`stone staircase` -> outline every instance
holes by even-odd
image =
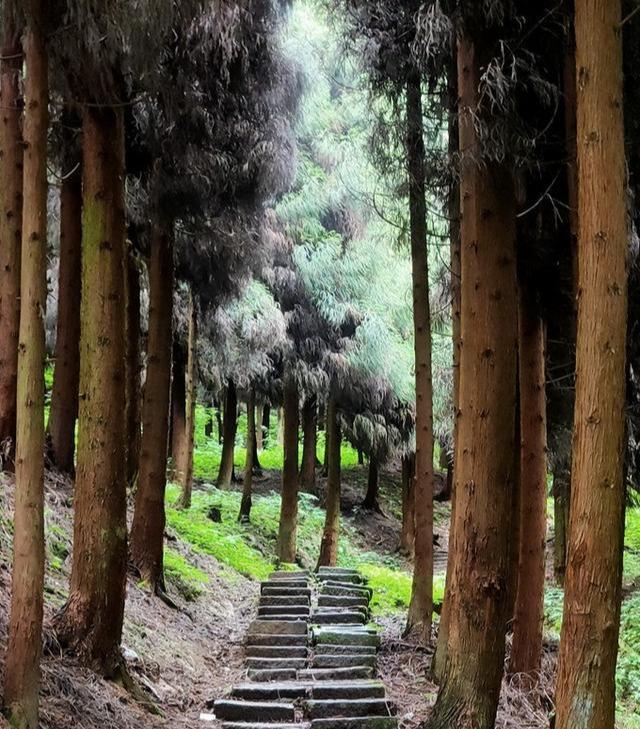
[[[387,700],[384,684],[376,678],[376,657],[379,641],[376,631],[367,627],[372,592],[356,570],[337,568],[321,568],[315,576],[305,571],[276,571],[262,584],[257,618],[249,627],[246,642],[246,661],[248,681],[234,687],[229,697],[215,702],[214,713],[224,729],[397,729],[398,723],[393,705]]]

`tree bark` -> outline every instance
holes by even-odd
[[[525,285],[521,285],[519,300],[519,324],[520,430],[521,434],[520,481],[521,507],[519,516],[520,528],[517,592],[510,666],[511,673],[527,675],[533,682],[540,667],[543,631],[546,533],[547,465],[545,367],[545,341],[544,326],[534,297]]]
[[[460,98],[461,202],[461,262],[462,278],[461,313],[460,384],[455,467],[455,521],[452,528],[453,554],[448,598],[449,602],[448,649],[439,695],[428,726],[432,729],[493,729],[503,670],[508,603],[509,569],[509,541],[514,473],[517,315],[515,240],[516,207],[512,176],[506,165],[483,160],[472,117],[478,103],[480,63],[473,42],[464,35],[458,40],[458,58]]]
[[[2,58],[0,62],[0,103],[2,107],[0,118],[0,174],[2,181],[0,188],[0,470],[13,468],[16,434],[17,380],[20,309],[20,267],[22,224],[23,184],[23,155],[21,121],[20,82],[22,63],[21,31],[17,19],[18,1],[7,0],[4,4]]]
[[[252,503],[253,471],[256,452],[256,428],[255,405],[255,391],[251,389],[247,403],[247,438],[242,500],[238,520],[242,522],[249,522]]]
[[[178,480],[185,467],[181,460],[186,452],[185,442],[186,438],[186,353],[183,344],[174,338],[172,350],[171,412],[170,435],[170,447],[172,458],[172,477]]]
[[[225,398],[225,404],[223,416],[223,446],[217,482],[217,487],[221,489],[229,489],[231,485],[233,475],[235,444],[237,425],[237,395],[235,385],[232,379],[228,380]]]
[[[430,641],[433,605],[433,493],[434,489],[431,336],[426,228],[425,154],[423,137],[422,94],[420,75],[416,73],[411,75],[407,85],[407,150],[409,185],[415,355],[416,409],[415,511],[415,553],[412,592],[405,633],[415,633],[424,645]]]
[[[141,390],[141,335],[140,312],[140,275],[135,254],[130,247],[126,255],[126,398],[127,456],[127,468],[126,473],[128,486],[133,487],[137,480],[140,461],[141,439],[141,407],[142,403]]]
[[[337,416],[337,410],[335,400],[330,397],[327,409],[326,434],[328,441],[328,476],[326,486],[326,502],[325,507],[326,511],[325,524],[321,544],[318,566],[335,566],[337,562],[339,537],[340,516],[341,478],[341,431]]]
[[[566,569],[569,515],[571,473],[565,469],[557,467],[553,476],[554,520],[554,575],[559,586],[564,586]]]
[[[263,440],[263,447],[267,448],[269,444],[270,419],[271,409],[269,403],[266,403],[263,408],[262,420]]]
[[[414,512],[415,498],[414,494],[415,478],[415,465],[413,454],[409,456],[403,456],[402,461],[402,526],[400,544],[400,551],[407,556],[412,556],[414,551],[415,527]]]
[[[437,644],[432,664],[432,674],[436,681],[441,680],[446,662],[448,638],[449,610],[449,602],[448,598],[453,564],[453,535],[452,530],[455,523],[456,503],[455,478],[455,456],[458,440],[457,432],[459,401],[461,326],[461,246],[460,223],[460,187],[457,176],[455,173],[450,183],[448,203],[450,248],[452,340],[453,362],[453,414],[454,418],[453,437],[453,453],[446,477],[451,480],[451,511],[447,558],[447,569],[445,581],[445,591],[438,628]],[[454,55],[450,62],[448,74],[449,120],[448,124],[449,138],[449,164],[454,167],[459,151],[457,62]]]
[[[263,404],[258,405],[255,417],[256,425],[255,429],[256,435],[256,447],[257,451],[263,451],[264,437],[263,424],[264,411],[265,405]]]
[[[140,457],[140,467],[131,532],[131,562],[141,578],[156,592],[165,590],[163,566],[166,472],[170,400],[174,271],[172,222],[164,221],[153,226],[150,250],[149,279],[149,314],[146,381],[144,390],[142,439]]]
[[[25,39],[26,66],[24,140],[24,193],[21,258],[21,301],[17,382],[16,473],[11,601],[4,680],[4,703],[11,725],[20,729],[37,729],[42,633],[45,548],[44,543],[44,370],[45,348],[44,314],[46,303],[48,74],[44,24],[45,14],[44,0],[31,0],[27,8],[27,27]]]
[[[80,396],[74,526],[73,555],[69,597],[63,612],[58,618],[58,635],[61,645],[69,648],[81,661],[107,677],[113,677],[123,669],[120,648],[124,609],[127,559],[125,404],[125,296],[124,125],[122,109],[85,107],[83,114],[83,213],[80,372]]]
[[[300,475],[300,487],[303,491],[314,493],[316,488],[316,454],[317,432],[317,400],[314,395],[305,399],[302,410],[303,432],[303,448],[302,461]]]
[[[75,427],[78,411],[81,269],[82,220],[82,171],[74,154],[67,154],[69,163],[77,165],[62,181],[60,196],[60,236],[58,310],[55,356],[55,363],[48,428],[49,442],[49,456],[52,462],[60,471],[70,474],[74,473]],[[75,119],[75,115],[63,119],[63,123],[72,124]],[[68,133],[66,143],[70,147],[75,143]]]
[[[381,513],[381,509],[379,503],[379,463],[377,457],[372,454],[369,457],[368,479],[367,484],[367,491],[361,507]]]
[[[188,348],[186,379],[186,436],[184,443],[185,452],[181,460],[184,465],[184,469],[180,475],[181,494],[180,501],[180,507],[186,509],[190,508],[192,496],[195,423],[196,392],[197,378],[197,311],[192,291],[189,295],[189,315]]]
[[[627,256],[628,244],[624,134],[622,103],[623,84],[620,0],[575,0],[576,67],[577,71],[578,229],[578,315],[576,380],[569,543],[556,697],[556,729],[613,729],[615,721],[615,676],[620,616],[624,513],[625,401],[625,364],[627,320]]]
[[[299,419],[299,398],[297,386],[293,380],[289,378],[284,387],[283,416],[284,459],[282,477],[282,493],[278,543],[278,556],[280,561],[286,563],[294,563],[296,558],[297,528],[298,500],[298,441]]]

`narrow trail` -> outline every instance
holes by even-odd
[[[387,699],[384,683],[376,679],[376,653],[380,644],[376,629],[367,627],[372,592],[358,572],[350,569],[321,568],[316,576],[304,571],[276,571],[262,585],[257,619],[249,625],[246,642],[247,682],[235,686],[228,697],[214,702],[214,712],[224,729],[398,729],[394,706]]]

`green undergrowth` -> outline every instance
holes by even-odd
[[[178,486],[170,485],[167,490],[167,524],[169,529],[194,550],[212,556],[228,569],[222,576],[231,581],[237,573],[254,580],[264,580],[277,564],[275,557],[280,508],[280,495],[275,493],[254,496],[250,525],[237,522],[241,496],[239,492],[221,491],[214,487],[193,492],[193,505],[188,511],[175,508],[179,493]],[[373,614],[381,615],[404,611],[408,607],[411,590],[411,573],[402,569],[396,556],[364,551],[360,548],[348,521],[343,521],[338,550],[338,566],[358,568],[367,578],[374,591]],[[319,507],[316,498],[308,494],[301,494],[299,501],[298,556],[300,565],[313,570],[316,564],[324,522],[324,510]],[[438,576],[434,585],[434,599],[441,600],[444,587],[444,576]],[[185,581],[192,585],[199,581],[186,575]],[[181,564],[176,564],[174,557],[173,571],[180,571]]]
[[[210,582],[210,577],[207,573],[188,562],[186,558],[179,553],[170,548],[166,548],[164,554],[164,567],[165,579],[188,601],[192,601],[201,596]]]

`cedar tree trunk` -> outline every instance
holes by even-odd
[[[163,555],[165,520],[165,497],[171,373],[174,266],[173,261],[173,240],[172,223],[155,224],[152,233],[149,269],[149,316],[146,377],[142,417],[143,428],[140,456],[140,466],[131,531],[131,560],[140,577],[156,591],[164,592]]]
[[[241,504],[238,520],[242,522],[249,522],[252,502],[253,471],[256,452],[256,444],[255,391],[251,389],[248,397],[247,406],[247,435],[245,467],[243,485],[243,490]]]
[[[55,363],[48,428],[49,442],[49,456],[52,462],[60,471],[70,474],[74,471],[75,437],[75,426],[78,412],[79,380],[80,301],[81,285],[82,201],[82,172],[75,155],[69,154],[67,158],[70,164],[78,165],[62,181],[60,195],[60,241],[57,330],[56,334]],[[68,119],[63,118],[63,123],[73,123],[75,116]],[[73,139],[67,139],[69,146],[74,144]]]
[[[416,416],[415,507],[415,553],[412,592],[405,633],[415,633],[423,644],[430,642],[433,605],[433,494],[434,488],[431,336],[426,229],[425,151],[423,137],[422,96],[420,75],[415,72],[407,82],[407,150],[409,183],[414,332],[415,348]]]
[[[126,324],[127,328],[126,345],[126,417],[127,439],[127,483],[131,487],[136,483],[139,467],[141,443],[141,365],[140,276],[137,259],[131,247],[126,254]]]
[[[184,346],[176,339],[173,343],[172,352],[171,412],[170,435],[171,439],[170,446],[173,464],[173,470],[172,477],[178,480],[180,479],[180,473],[185,470],[181,460],[186,452],[185,442],[186,436],[186,355]]]
[[[521,496],[518,574],[518,586],[510,663],[510,673],[527,674],[533,678],[540,667],[543,631],[546,531],[546,509],[547,487],[545,362],[545,342],[544,327],[535,299],[526,286],[520,286],[519,308],[519,375],[521,451],[520,492]]]
[[[579,289],[576,378],[569,543],[556,697],[556,729],[613,729],[615,721],[615,672],[618,646],[624,525],[625,384],[625,354],[627,323],[627,265],[628,245],[625,154],[622,102],[623,84],[620,0],[575,0],[575,21],[577,85],[578,202],[578,285]]]
[[[302,461],[300,473],[300,486],[301,490],[313,493],[316,488],[316,453],[317,431],[317,401],[315,395],[305,399],[302,409],[303,433],[303,448]]]
[[[371,453],[369,460],[367,490],[364,500],[362,504],[363,508],[378,512],[382,512],[379,503],[379,463],[377,457]]]
[[[124,609],[127,561],[125,403],[126,394],[125,345],[126,332],[125,299],[124,123],[122,109],[86,107],[83,111],[83,213],[80,369],[80,396],[75,501],[73,555],[69,597],[63,613],[58,617],[58,633],[61,644],[71,649],[81,661],[107,677],[113,677],[123,669],[120,648]]]
[[[196,390],[197,382],[197,311],[192,291],[189,295],[189,319],[187,365],[186,378],[186,437],[184,441],[185,452],[180,461],[184,464],[184,469],[180,474],[181,495],[180,500],[180,507],[186,509],[190,508],[191,504],[193,480],[193,467],[195,424]]]
[[[327,409],[326,434],[328,442],[328,476],[326,484],[326,513],[325,524],[321,544],[318,566],[335,566],[337,562],[340,519],[341,473],[341,434],[335,402],[331,397]]]
[[[472,116],[476,108],[481,63],[469,38],[461,36],[458,43],[460,105],[461,193],[461,266],[462,276],[461,315],[460,388],[454,474],[456,494],[455,521],[452,527],[453,551],[449,589],[448,648],[439,694],[428,726],[432,729],[493,729],[503,670],[508,604],[510,556],[509,549],[514,463],[517,342],[517,296],[515,254],[516,208],[513,180],[507,166],[489,161],[479,164],[480,151]]]
[[[569,522],[570,489],[571,477],[570,471],[558,466],[554,471],[553,480],[554,514],[554,573],[556,581],[559,586],[564,586],[564,582],[566,570],[568,526]]]
[[[228,379],[223,417],[223,445],[217,483],[217,487],[221,489],[230,489],[233,476],[235,441],[237,426],[237,395],[235,385],[232,379]]]
[[[16,424],[18,345],[20,310],[20,267],[22,224],[23,173],[23,153],[21,124],[20,79],[22,64],[21,30],[16,17],[19,4],[16,0],[7,0],[4,4],[2,51],[0,62],[0,103],[2,110],[0,117],[0,173],[2,181],[0,188],[0,471],[7,467],[12,468],[15,448]]]
[[[445,591],[438,628],[437,644],[432,664],[432,676],[438,681],[442,678],[447,654],[449,614],[448,595],[453,562],[453,536],[451,530],[455,524],[456,502],[455,479],[455,454],[457,447],[457,416],[459,404],[461,313],[461,248],[460,225],[460,187],[456,173],[450,182],[448,203],[449,221],[451,285],[452,310],[453,394],[454,429],[453,436],[453,463],[449,464],[447,478],[451,480],[451,511],[447,558],[447,569],[445,581]],[[459,152],[457,63],[454,55],[451,60],[448,72],[449,121],[449,164],[453,167]]]
[[[44,541],[44,372],[45,346],[44,315],[46,303],[48,69],[45,41],[45,0],[33,0],[27,6],[27,28],[25,40],[26,68],[24,142],[24,192],[21,263],[21,301],[17,382],[17,433],[15,466],[16,472],[11,603],[4,680],[4,704],[11,726],[21,729],[37,729],[42,635],[45,548]]]
[[[403,456],[402,461],[402,526],[400,544],[400,551],[407,556],[412,556],[414,550],[415,528],[414,510],[415,506],[415,463],[413,453],[409,456]]]
[[[298,440],[299,418],[299,398],[297,386],[293,380],[289,378],[284,387],[283,414],[284,458],[282,477],[282,492],[278,542],[278,556],[280,561],[286,563],[294,563],[296,556],[298,497]]]

